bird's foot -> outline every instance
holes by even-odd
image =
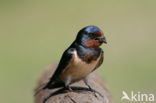
[[[71,92],[73,91],[71,87],[69,86],[65,86],[65,89]]]
[[[94,96],[97,98],[98,97],[95,90],[89,87],[89,89],[92,93],[93,91]]]
[[[107,97],[107,96],[104,95],[99,92],[94,90],[95,89],[89,88],[90,91],[93,92],[95,97],[98,98],[97,94],[106,101],[106,103],[110,102],[109,101]]]

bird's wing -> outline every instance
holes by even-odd
[[[102,49],[101,50],[100,57],[98,58],[100,58],[98,63],[96,65],[92,72],[94,71],[99,67],[100,67],[103,62],[104,58],[104,53]]]
[[[54,80],[55,82],[55,78],[56,80],[57,78],[62,71],[69,65],[67,64],[71,64],[69,63],[72,59],[74,48],[69,48],[71,49],[67,49],[63,54],[58,66],[52,77],[51,77],[49,81],[43,89],[50,88],[51,88],[51,86]]]

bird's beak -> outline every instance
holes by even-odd
[[[106,38],[103,36],[99,37],[98,39],[100,43],[104,43],[107,44]]]

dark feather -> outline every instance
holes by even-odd
[[[100,67],[104,60],[104,53],[102,49],[101,48],[100,59],[96,66],[92,72],[98,68],[99,67]]]
[[[47,84],[43,89],[49,88],[53,88],[54,87],[51,87],[55,85],[54,81],[57,79],[60,74],[68,65],[72,58],[73,54],[74,48],[70,48],[66,50],[63,54],[58,66],[55,72],[52,77],[51,77],[49,82]]]

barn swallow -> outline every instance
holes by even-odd
[[[63,54],[61,59],[56,70],[53,75],[50,79],[48,83],[42,88],[45,89],[50,89],[62,86],[68,88],[70,91],[71,89],[69,85],[75,82],[82,80],[84,80],[84,82],[91,90],[91,88],[89,85],[87,78],[87,76],[99,67],[103,62],[103,51],[100,47],[103,43],[107,43],[104,34],[98,27],[94,26],[88,26],[86,27],[85,27],[79,31],[76,38],[72,44],[67,48]]]

